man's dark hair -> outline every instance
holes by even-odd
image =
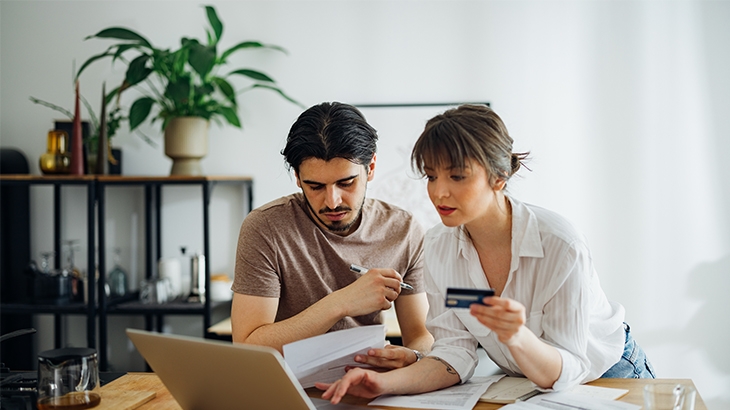
[[[353,106],[337,102],[326,102],[311,107],[302,113],[291,127],[285,148],[281,152],[289,168],[298,173],[301,163],[306,159],[315,158],[327,161],[336,158],[344,158],[354,163],[367,166],[376,152],[377,134],[376,130],[368,124],[361,112]]]

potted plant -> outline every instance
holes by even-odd
[[[141,91],[142,95],[131,104],[128,115],[130,130],[134,130],[148,118],[155,108],[152,121],[161,120],[165,138],[165,154],[173,159],[172,174],[201,175],[200,160],[207,152],[207,131],[210,120],[218,121],[222,119],[239,129],[241,125],[237,110],[237,95],[256,88],[268,89],[277,93],[288,101],[301,105],[282,91],[271,77],[260,71],[248,68],[233,69],[222,75],[221,70],[228,62],[230,55],[242,50],[261,48],[287,53],[283,48],[254,41],[241,42],[219,53],[218,47],[223,31],[223,25],[213,6],[204,6],[210,26],[207,30],[207,43],[202,43],[196,39],[183,37],[177,50],[155,48],[144,36],[126,28],[118,27],[107,28],[87,38],[115,39],[122,41],[109,47],[104,52],[89,58],[78,70],[77,77],[91,64],[98,60],[109,57],[112,61],[121,60],[128,64],[123,83],[109,94],[121,93],[133,87]],[[237,91],[229,80],[237,76],[246,78],[252,82],[248,87]],[[127,53],[136,53],[132,59],[126,59]]]

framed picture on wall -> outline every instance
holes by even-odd
[[[449,109],[465,103],[455,102],[435,102],[437,103],[391,104],[354,104],[363,114],[367,120],[377,131],[379,136],[375,177],[368,187],[368,197],[380,199],[410,211],[423,226],[427,229],[437,224],[440,220],[429,199],[426,190],[426,181],[411,169],[410,157],[413,146],[430,118]],[[469,102],[469,104],[490,104],[487,102]]]

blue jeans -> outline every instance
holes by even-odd
[[[620,360],[603,374],[600,378],[656,378],[653,366],[650,363],[643,350],[636,342],[630,334],[630,326],[624,322],[625,335],[626,333],[624,352]]]

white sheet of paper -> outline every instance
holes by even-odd
[[[548,393],[537,396],[530,399],[525,402],[518,402],[504,406],[502,409],[507,410],[523,410],[533,409],[546,410],[546,409],[555,410],[639,410],[641,406],[625,402],[602,399],[574,393],[566,392],[560,392],[556,393]]]
[[[372,325],[331,332],[294,342],[283,346],[284,358],[288,365],[304,388],[313,387],[315,382],[332,383],[345,375],[345,366],[363,366],[353,360],[356,354],[366,354],[370,348],[385,348],[385,325]]]
[[[480,397],[487,389],[491,384],[499,380],[503,376],[499,375],[498,376],[478,377],[474,377],[466,383],[431,392],[414,395],[382,396],[370,402],[369,405],[426,409],[455,410],[471,410],[476,404]]]

